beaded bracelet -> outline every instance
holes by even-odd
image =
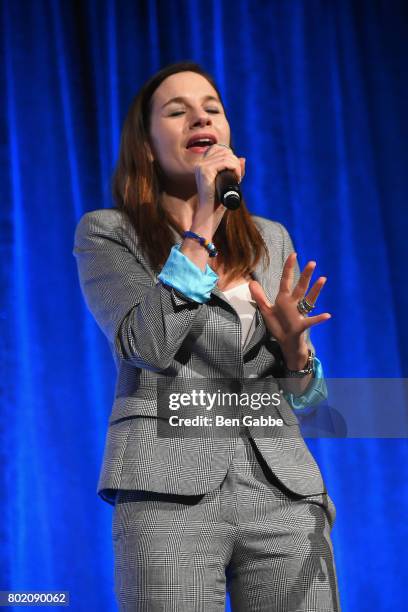
[[[183,232],[183,238],[187,238],[185,237],[192,238],[198,240],[201,245],[207,250],[210,257],[214,257],[217,256],[218,252],[214,244],[205,238],[189,230]]]

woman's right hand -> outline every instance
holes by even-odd
[[[227,208],[223,204],[215,203],[215,180],[219,172],[225,169],[232,170],[240,183],[245,173],[245,158],[238,158],[229,147],[214,144],[208,148],[195,167],[195,175],[198,193],[198,205],[194,215],[191,229],[204,227],[208,229],[206,237],[211,240]],[[211,236],[207,235],[211,231]]]

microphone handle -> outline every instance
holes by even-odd
[[[241,205],[241,192],[235,173],[230,170],[226,169],[218,172],[215,182],[215,189],[218,203],[222,203],[227,208],[231,210],[236,210]]]

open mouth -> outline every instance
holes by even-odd
[[[194,140],[189,141],[191,142],[185,147],[190,151],[194,153],[202,153],[206,151],[211,146],[215,143],[215,142],[216,141],[209,138],[198,138]]]

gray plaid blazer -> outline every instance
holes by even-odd
[[[117,369],[115,396],[107,430],[104,454],[97,490],[102,499],[112,504],[117,489],[136,489],[184,495],[204,494],[219,486],[226,474],[233,455],[239,434],[223,438],[167,438],[159,436],[157,430],[157,379],[164,376],[184,378],[233,379],[270,377],[281,371],[282,359],[278,344],[266,328],[259,310],[255,311],[255,329],[242,348],[241,343],[241,324],[238,314],[216,286],[206,304],[194,302],[173,288],[162,284],[141,252],[138,236],[124,214],[116,208],[97,210],[84,214],[76,227],[73,253],[76,258],[81,289],[87,306],[109,343]],[[281,484],[291,492],[305,496],[327,492],[319,468],[300,434],[298,418],[289,404],[283,400],[277,408],[285,425],[294,435],[277,439],[263,434],[261,427],[250,429],[250,433],[267,464]],[[284,225],[259,216],[253,216],[269,250],[271,265],[265,269],[262,259],[252,275],[262,285],[269,300],[273,303],[278,291],[284,262],[294,246]],[[175,243],[181,243],[181,236],[174,231]],[[314,348],[308,335],[308,345]]]

